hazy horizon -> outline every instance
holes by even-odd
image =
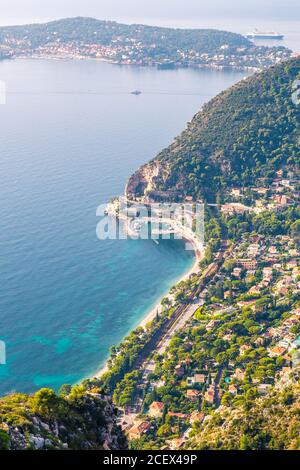
[[[72,0],[65,0],[62,5],[59,0],[44,0],[41,6],[40,0],[2,0],[0,25],[8,25],[44,22],[67,17],[86,16],[106,20],[114,20],[127,23],[138,23],[172,26],[200,27],[201,25],[212,27],[223,23],[228,25],[229,20],[240,20],[248,24],[265,23],[287,21],[293,22],[300,21],[300,11],[298,0],[288,0],[283,4],[281,0],[247,0],[242,4],[237,0],[229,0],[225,2],[221,0],[186,0],[183,5],[182,0]]]

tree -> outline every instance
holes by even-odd
[[[10,438],[8,434],[5,431],[1,430],[0,431],[0,450],[8,450],[10,446]]]
[[[86,390],[84,386],[80,385],[76,386],[73,386],[71,392],[68,397],[68,401],[72,404],[76,406],[80,406],[83,402],[83,400],[86,394]]]
[[[70,394],[72,389],[72,386],[69,384],[65,384],[61,386],[59,390],[59,395],[63,397],[64,397]]]
[[[33,412],[40,415],[49,417],[56,414],[59,410],[60,400],[53,390],[46,388],[44,388],[35,393],[32,400],[32,408]]]

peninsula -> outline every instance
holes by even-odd
[[[242,35],[229,32],[211,29],[177,29],[140,25],[128,25],[110,21],[102,21],[92,18],[76,17],[40,24],[0,27],[0,53],[10,54],[14,57],[29,58],[69,58],[77,59],[90,58],[109,61],[116,64],[147,66],[155,66],[161,69],[166,69],[178,67],[217,68],[227,68],[239,70],[255,70],[267,67],[292,57],[292,51],[284,47],[272,47],[258,46]]]

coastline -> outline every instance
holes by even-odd
[[[36,55],[28,56],[21,56],[12,56],[9,60],[42,60],[65,61],[88,61],[101,62],[106,63],[112,65],[125,67],[148,68],[153,68],[158,69],[156,64],[149,64],[145,63],[141,64],[135,63],[125,63],[112,60],[108,58],[102,57],[78,56],[60,56],[48,55],[34,56]],[[263,68],[256,66],[242,66],[230,65],[208,64],[196,64],[187,66],[183,65],[177,65],[176,67],[166,70],[178,70],[187,68],[197,70],[209,70],[222,71],[226,70],[234,72],[238,72],[253,73],[259,72]],[[9,59],[2,59],[7,60]]]
[[[197,274],[199,270],[199,263],[203,256],[203,249],[202,245],[198,244],[194,239],[189,239],[185,236],[183,239],[192,245],[194,250],[195,258],[194,262],[190,269],[180,277],[174,285],[187,280],[194,274]],[[131,331],[139,327],[145,328],[148,323],[152,321],[155,317],[157,312],[161,307],[161,303],[162,299],[170,296],[169,291],[159,299],[155,306],[146,312],[143,318]],[[102,375],[109,371],[108,364],[107,365],[108,359],[107,359],[102,367],[94,374],[87,378],[101,378]]]

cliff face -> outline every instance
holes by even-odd
[[[293,84],[300,76],[300,57],[273,67],[240,82],[211,100],[192,120],[185,131],[167,148],[162,151],[155,159],[138,170],[129,181],[128,190],[131,196],[140,196],[150,191],[177,192],[182,196],[191,195],[196,199],[215,199],[217,194],[231,186],[247,186],[255,184],[258,178],[273,178],[277,169],[287,167],[294,171],[299,171],[300,139],[300,106],[292,103]]]
[[[126,195],[131,200],[135,200],[138,198],[144,198],[145,201],[154,202],[175,202],[182,199],[182,195],[184,194],[184,179],[181,184],[180,179],[172,182],[171,183],[170,178],[172,179],[172,174],[169,164],[157,161],[151,161],[150,163],[139,168],[130,178],[126,187]]]
[[[126,189],[126,193],[129,198],[134,197],[142,196],[157,188],[161,182],[163,184],[163,170],[162,166],[157,162],[152,162],[147,165],[143,166],[134,173],[129,180]]]
[[[48,449],[83,450],[116,450],[127,449],[127,441],[117,423],[117,411],[110,399],[98,390],[87,391],[80,387],[74,387],[69,395],[62,397],[47,389],[43,389],[32,396],[20,394],[8,396],[0,400],[0,449],[11,450],[24,450],[29,449],[44,450]]]

